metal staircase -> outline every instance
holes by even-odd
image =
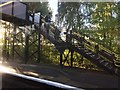
[[[59,40],[57,40],[54,38],[55,37],[55,34],[51,31],[52,32],[54,36],[53,38],[53,36],[50,36],[47,32],[46,33],[44,29],[41,29],[41,34],[46,38],[52,43],[56,46],[55,47],[60,51],[61,50],[65,51],[63,50],[67,49],[72,48],[72,50],[80,54],[84,57],[91,61],[91,62],[95,64],[104,70],[109,72],[112,73],[119,75],[120,75],[120,71],[119,67],[115,66],[114,62],[116,58],[115,59],[114,55],[109,53],[104,50],[95,50],[98,48],[94,47],[94,50],[92,50],[86,47],[85,44],[90,45],[90,47],[92,47],[90,42],[89,42],[84,38],[75,34],[70,34],[70,37],[76,39],[77,41],[78,43],[79,41],[79,45],[74,44],[70,42],[66,42],[62,41],[59,37]]]

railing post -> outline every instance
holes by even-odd
[[[73,53],[74,53],[72,49],[71,51],[71,67],[73,67]]]
[[[60,66],[63,66],[62,61],[63,63],[63,50],[59,50],[60,54]]]
[[[62,60],[63,62],[62,54],[60,51],[60,66],[62,66]]]
[[[99,46],[97,45],[95,45],[95,51],[98,56],[99,50]]]

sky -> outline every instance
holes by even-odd
[[[57,1],[59,0],[48,0],[49,2],[49,4],[53,12],[53,21],[55,21],[55,14],[57,14]]]

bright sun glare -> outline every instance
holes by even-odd
[[[55,14],[57,14],[57,9],[58,7],[57,6],[58,0],[48,0],[49,2],[49,4],[53,12],[53,21],[55,21]]]
[[[0,39],[4,38],[3,37],[3,33],[1,31],[0,33]],[[0,30],[1,30],[1,29],[0,28]]]
[[[4,30],[1,26],[0,24],[0,39],[4,38],[3,37]]]
[[[15,74],[15,70],[13,69],[0,64],[0,72],[7,72],[5,73],[14,72]]]

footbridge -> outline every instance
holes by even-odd
[[[22,61],[23,61],[26,63],[31,59],[36,59],[39,63],[40,59],[41,41],[44,37],[45,38],[54,46],[56,50],[58,50],[60,57],[59,62],[60,66],[63,66],[67,64],[69,66],[74,67],[74,56],[73,58],[74,52],[75,52],[79,54],[83,57],[87,59],[100,68],[105,71],[116,75],[119,76],[120,76],[120,55],[111,50],[104,46],[97,43],[96,40],[87,35],[86,34],[73,32],[73,30],[68,34],[66,34],[66,41],[62,40],[61,37],[58,37],[60,33],[60,32],[59,28],[54,25],[50,25],[49,29],[49,33],[48,34],[46,29],[43,25],[39,24],[42,22],[37,22],[33,21],[35,16],[33,15],[36,15],[40,21],[42,21],[43,24],[47,24],[44,20],[44,15],[43,17],[40,13],[32,14],[27,10],[27,6],[23,3],[17,2],[13,2],[11,1],[0,5],[1,10],[0,13],[3,16],[0,18],[3,26],[4,26],[5,33],[3,55],[7,57],[8,58],[6,59],[11,58],[12,63],[13,62],[17,59],[15,58],[20,57]],[[67,49],[70,52],[66,55],[64,55],[64,51]],[[35,48],[33,51],[32,48],[35,47]],[[17,11],[22,11],[18,13]],[[68,56],[71,56],[69,59]],[[6,25],[9,27],[5,27]],[[23,10],[23,11],[21,10],[22,8]],[[73,41],[74,39],[74,43]]]

